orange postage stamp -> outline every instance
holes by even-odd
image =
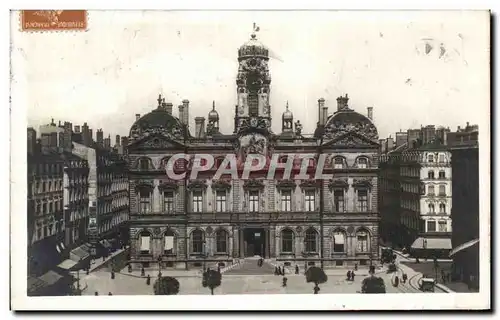
[[[87,28],[87,10],[21,10],[20,16],[21,24],[21,31],[85,31]]]

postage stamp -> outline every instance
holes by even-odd
[[[62,31],[66,30],[83,31],[87,29],[87,10],[21,10],[20,14],[21,28],[22,31]]]
[[[39,10],[11,12],[11,224],[11,305],[13,310],[122,310],[414,310],[491,309],[490,238],[490,91],[490,13],[486,11],[267,11]]]

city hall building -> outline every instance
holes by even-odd
[[[234,111],[234,133],[224,133],[219,130],[219,114],[214,103],[206,121],[204,117],[196,117],[194,130],[189,129],[189,100],[183,100],[177,117],[172,114],[173,105],[160,96],[157,107],[145,116],[136,115],[136,122],[131,126],[127,150],[129,171],[131,264],[133,268],[190,268],[205,265],[229,265],[236,259],[257,255],[286,265],[347,266],[356,264],[367,265],[378,258],[378,210],[377,205],[378,175],[378,132],[372,120],[374,109],[368,108],[366,117],[348,107],[348,95],[337,98],[337,109],[330,113],[325,99],[318,99],[318,123],[313,134],[304,134],[301,121],[295,118],[284,101],[280,133],[271,131],[271,108],[269,101],[271,90],[268,49],[258,41],[254,32],[249,41],[239,48],[237,57],[239,65],[236,75],[237,100]],[[275,175],[269,180],[267,167],[251,173],[248,179],[232,179],[229,174],[214,180],[215,173],[228,153],[243,161],[248,154],[259,154],[269,160],[278,153],[280,163],[293,162],[291,178],[283,178],[283,169],[277,169]],[[189,174],[194,166],[208,164],[185,161],[168,162],[172,155],[181,154],[211,154],[215,159],[212,169],[200,172],[193,180]],[[302,163],[301,159],[294,159],[293,154],[327,154],[323,172],[330,175],[332,179],[315,179],[314,173],[319,157],[309,159],[307,163],[309,178],[296,178]],[[165,169],[169,164],[174,172],[187,173],[183,180],[170,179]]]

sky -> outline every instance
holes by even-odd
[[[221,118],[220,125],[222,133],[233,133],[236,98],[237,49],[250,38],[254,21],[259,26],[258,39],[270,49],[272,57],[269,63],[272,80],[270,98],[274,132],[281,132],[281,116],[288,100],[290,110],[303,125],[303,133],[313,133],[318,120],[317,99],[324,97],[330,114],[336,111],[336,97],[348,93],[350,107],[366,116],[369,105],[374,108],[374,122],[378,129],[380,138],[385,138],[397,131],[429,124],[448,127],[453,130],[470,122],[484,128],[489,124],[489,13],[482,11],[428,12],[308,11],[226,12],[194,11],[89,11],[88,32],[42,33],[20,33],[16,13],[12,16],[11,70],[12,100],[26,108],[27,125],[37,127],[50,122],[51,118],[80,125],[86,122],[95,131],[101,127],[106,135],[127,135],[137,113],[143,115],[156,108],[159,92],[174,105],[174,116],[178,113],[177,107],[184,98],[190,100],[191,131],[194,131],[194,116],[207,116],[214,99]]]

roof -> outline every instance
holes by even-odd
[[[335,112],[332,116],[328,119],[327,124],[331,122],[335,122],[336,121],[344,123],[373,123],[370,119],[363,115],[351,109],[343,109],[345,110]]]
[[[143,116],[134,123],[142,128],[145,127],[153,127],[158,126],[170,128],[180,124],[179,120],[173,116],[164,109],[158,108]]]
[[[58,265],[58,267],[63,269],[68,270],[75,266],[77,263],[77,262],[73,260],[68,259],[66,260],[65,260]]]
[[[53,285],[54,284],[62,278],[64,277],[54,271],[51,270],[39,277],[39,279],[49,285]]]

